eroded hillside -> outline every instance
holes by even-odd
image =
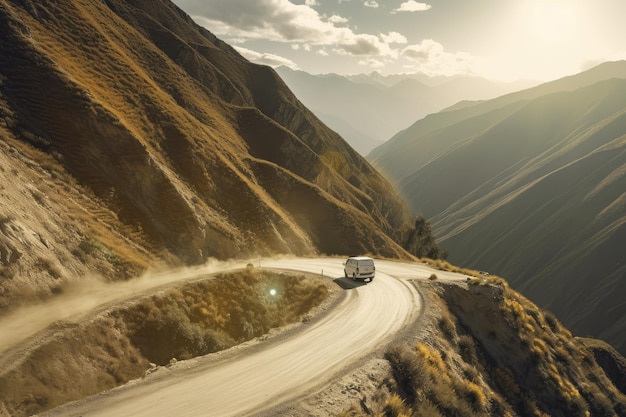
[[[80,276],[95,274],[117,279],[133,276],[151,266],[202,263],[210,257],[225,258],[280,253],[305,254],[373,253],[393,257],[409,257],[399,244],[412,222],[408,211],[388,183],[335,133],[325,126],[297,100],[271,68],[251,64],[227,45],[197,25],[170,1],[77,0],[63,3],[19,0],[0,0],[0,163],[1,186],[0,215],[1,303],[4,307],[23,297],[44,297],[63,290],[64,285]]]

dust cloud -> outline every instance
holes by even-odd
[[[138,278],[123,282],[107,283],[96,277],[86,277],[65,288],[63,293],[47,301],[32,305],[23,306],[0,318],[0,355],[16,345],[23,343],[29,338],[56,322],[77,322],[94,311],[149,291],[175,283],[193,279],[207,274],[241,268],[246,265],[246,261],[220,261],[213,259],[200,266],[182,268],[159,272],[149,272]]]

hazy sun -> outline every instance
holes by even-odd
[[[527,18],[529,19],[528,24],[534,36],[540,41],[554,44],[566,42],[572,40],[576,35],[578,17],[575,2],[571,0],[532,0],[528,2],[528,11]]]

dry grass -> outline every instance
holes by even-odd
[[[410,417],[412,413],[412,410],[406,406],[405,401],[401,397],[394,393],[386,402],[383,411],[383,415],[386,417]]]
[[[462,268],[454,265],[447,261],[442,259],[438,259],[422,258],[421,261],[427,264],[436,269],[443,271],[455,272],[458,273],[473,277],[479,277],[481,276],[479,271],[470,269]]]
[[[215,280],[198,282],[178,289],[155,295],[138,303],[131,308],[118,312],[128,329],[128,333],[131,340],[151,362],[165,366],[172,358],[185,359],[217,351],[265,334],[270,330],[296,321],[326,298],[328,291],[325,281],[309,279],[304,276],[293,276],[247,269],[241,273],[222,276]]]
[[[427,410],[435,410],[441,416],[471,416],[490,415],[495,409],[493,403],[495,399],[488,388],[478,378],[478,383],[470,381],[455,363],[458,359],[449,357],[449,348],[445,350],[418,342],[413,349],[403,346],[395,346],[388,350],[387,357],[394,370],[394,376],[398,384],[398,391],[405,394],[406,400],[406,406],[410,412],[405,415],[416,416],[425,416],[432,415],[432,411],[425,412],[424,403],[429,404]],[[441,355],[445,351],[446,359]],[[390,403],[388,399],[385,407]]]

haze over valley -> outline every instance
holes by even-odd
[[[370,74],[348,75],[329,74],[315,75],[281,66],[276,69],[278,73],[300,100],[320,118],[323,122],[337,132],[356,150],[364,156],[397,133],[430,113],[435,113],[461,101],[472,101],[492,98],[536,84],[539,82],[523,81],[508,83],[491,81],[475,76],[428,76],[418,73],[397,74],[384,76],[375,72]]]

